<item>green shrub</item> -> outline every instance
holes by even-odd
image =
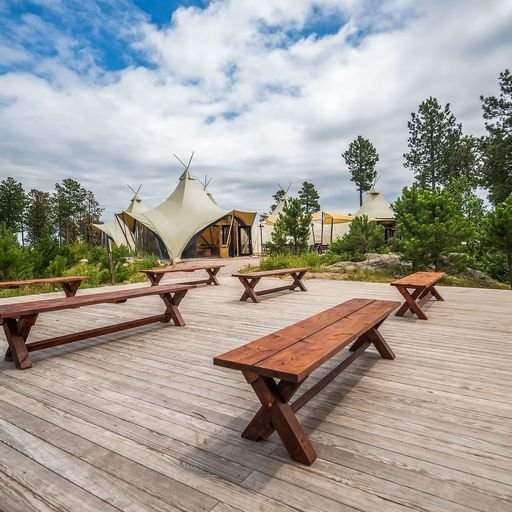
[[[32,273],[33,265],[31,255],[28,249],[21,247],[15,235],[10,230],[6,228],[4,223],[0,223],[0,280],[13,280],[26,279],[32,277]]]

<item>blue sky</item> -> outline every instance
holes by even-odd
[[[484,10],[478,0],[416,2],[412,0],[298,0],[286,3],[278,0],[227,0],[184,2],[157,0],[0,0],[0,179],[13,174],[29,188],[52,189],[55,182],[71,175],[96,193],[108,216],[126,206],[130,193],[126,185],[144,183],[141,193],[146,203],[157,204],[171,191],[181,170],[171,153],[186,156],[195,149],[194,171],[213,178],[211,189],[218,202],[227,208],[267,210],[278,183],[292,183],[292,193],[306,179],[317,184],[325,210],[355,211],[358,197],[339,156],[358,134],[370,138],[379,152],[379,187],[391,201],[412,178],[404,167],[402,154],[406,150],[408,118],[422,100],[435,95],[443,105],[448,102],[466,132],[478,135],[483,131],[479,95],[496,93],[498,73],[510,65],[512,5],[506,0],[489,0]]]

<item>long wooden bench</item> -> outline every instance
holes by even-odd
[[[213,364],[242,371],[246,380],[252,387],[262,405],[241,436],[256,441],[266,439],[276,430],[293,460],[309,465],[313,463],[317,455],[294,414],[321,390],[372,344],[384,359],[395,359],[394,354],[378,330],[379,326],[400,303],[395,301],[364,299],[352,299],[319,314],[214,358]],[[289,405],[291,398],[312,372],[349,344],[352,354]]]
[[[82,281],[87,280],[88,276],[65,276],[61,277],[43,278],[25,280],[0,282],[0,289],[17,289],[21,287],[37,284],[60,284],[63,288],[66,296],[69,297],[75,296],[76,292],[80,286]]]
[[[165,274],[169,273],[184,272],[195,272],[201,270],[205,270],[208,275],[207,279],[184,282],[179,284],[199,284],[214,285],[218,286],[220,284],[216,277],[217,274],[221,268],[225,266],[224,264],[216,264],[212,263],[210,264],[206,264],[186,266],[170,267],[157,268],[153,269],[141,270],[140,272],[145,273],[150,281],[152,286],[158,285]]]
[[[175,325],[184,326],[185,324],[178,307],[188,290],[196,286],[190,285],[166,285],[168,286],[136,288],[83,295],[67,298],[59,298],[0,305],[0,323],[2,323],[8,344],[8,349],[5,356],[7,360],[14,361],[17,368],[26,369],[32,367],[32,362],[29,356],[30,352],[73,342],[157,322],[168,322],[172,320]],[[165,311],[160,314],[152,316],[51,338],[41,341],[27,343],[28,336],[38,317],[42,313],[72,309],[93,305],[109,303],[123,303],[130,299],[148,296],[159,295],[164,303]]]
[[[419,319],[427,320],[428,318],[421,308],[424,303],[433,298],[439,301],[444,300],[434,286],[444,277],[445,273],[441,272],[417,272],[391,283],[391,286],[395,286],[404,298],[405,302],[396,313],[396,316],[404,316],[409,310],[413,313],[417,315]],[[411,288],[413,292],[409,292]]]
[[[265,271],[242,273],[235,273],[231,275],[239,279],[245,290],[240,299],[240,301],[245,301],[250,298],[253,302],[257,303],[261,302],[259,296],[286,290],[294,290],[296,287],[302,291],[307,291],[302,281],[303,278],[308,268],[288,268],[286,269],[278,269]],[[268,277],[283,276],[286,275],[290,275],[294,283],[283,286],[258,291],[255,291],[255,287],[263,277]]]

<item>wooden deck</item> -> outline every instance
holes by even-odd
[[[320,458],[309,468],[290,461],[277,437],[260,444],[244,440],[239,435],[258,407],[253,393],[239,373],[212,366],[213,356],[353,297],[399,299],[398,291],[386,284],[307,280],[308,293],[291,292],[263,299],[261,304],[239,302],[240,282],[229,277],[220,277],[222,286],[198,288],[185,297],[180,308],[188,325],[183,328],[158,324],[34,353],[34,368],[21,372],[5,361],[0,361],[0,511],[149,511],[278,512],[301,510],[309,512],[378,511],[495,512],[512,510],[512,292],[441,287],[445,302],[425,306],[430,320],[390,317],[380,329],[398,358],[394,361],[382,360],[372,348],[298,413]],[[33,341],[90,326],[132,319],[162,308],[159,297],[149,297],[119,305],[103,305],[42,315],[32,335]],[[345,350],[310,377],[311,385],[345,356]],[[7,346],[1,335],[0,350]]]

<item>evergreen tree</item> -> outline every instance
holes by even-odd
[[[312,183],[306,181],[302,183],[302,187],[299,191],[299,200],[306,214],[312,213],[320,211],[319,195],[313,183]]]
[[[363,199],[363,192],[368,192],[376,179],[377,173],[375,167],[379,159],[376,149],[368,139],[358,136],[355,140],[351,142],[347,150],[342,155],[345,162],[351,175],[351,179],[356,185],[359,191],[360,201],[360,205],[362,205]]]
[[[60,244],[68,244],[78,240],[81,232],[81,226],[84,215],[84,203],[86,198],[87,192],[78,182],[70,178],[68,178],[55,185],[55,191],[52,197],[53,207],[55,214],[55,226]]]
[[[286,195],[286,191],[284,189],[280,188],[279,188],[273,196],[274,202],[271,207],[270,210],[271,213],[276,209],[279,204],[283,199]]]
[[[0,222],[0,281],[26,279],[32,277],[32,263],[27,252],[28,249],[21,247],[16,236],[11,230],[6,227],[5,223]]]
[[[27,204],[25,216],[25,222],[27,230],[27,237],[30,243],[34,243],[42,237],[47,236],[52,232],[52,224],[53,220],[52,211],[52,203],[50,193],[36,189],[32,189],[27,195]]]
[[[397,233],[400,237],[398,243],[400,252],[405,259],[412,262],[414,270],[432,265],[436,270],[440,270],[443,260],[451,252],[460,251],[462,242],[467,240],[470,230],[467,222],[448,189],[431,191],[414,185],[410,188],[405,187],[402,193],[393,206],[396,216]]]
[[[512,290],[512,194],[507,199],[504,204],[498,204],[493,211],[489,212],[485,221],[484,228],[484,242],[490,250],[502,252],[505,256],[507,261],[509,282]]]
[[[331,244],[329,250],[334,253],[339,254],[347,253],[352,257],[358,257],[373,251],[381,249],[385,244],[385,231],[383,227],[369,220],[367,216],[363,215],[354,218],[349,227],[349,232]]]
[[[97,233],[90,228],[92,223],[101,223],[101,213],[105,209],[101,208],[92,191],[87,190],[85,195],[83,216],[80,227],[80,233],[81,239],[87,241],[92,244],[96,242]]]
[[[22,233],[22,241],[24,237],[24,215],[26,204],[26,197],[24,189],[21,183],[10,176],[0,182],[0,223],[4,223],[6,227],[14,233]]]
[[[298,254],[307,249],[311,225],[312,215],[305,212],[298,198],[293,198],[288,201],[279,215],[271,235],[272,241],[269,247],[271,253],[282,253],[286,251],[286,246],[290,243],[293,253]]]
[[[416,181],[424,188],[429,187],[433,193],[438,185],[447,185],[457,174],[454,164],[463,156],[461,145],[462,133],[462,124],[457,124],[455,116],[451,113],[449,103],[442,108],[436,98],[431,97],[419,104],[418,113],[411,113],[411,119],[408,123],[409,135],[408,142],[409,152],[403,155],[405,159],[404,166],[412,170]]]
[[[491,96],[487,97],[481,96],[483,115],[488,136],[481,138],[481,146],[483,163],[482,174],[482,184],[489,189],[489,199],[494,204],[503,203],[512,192],[512,73],[508,69],[499,74],[500,97]]]

